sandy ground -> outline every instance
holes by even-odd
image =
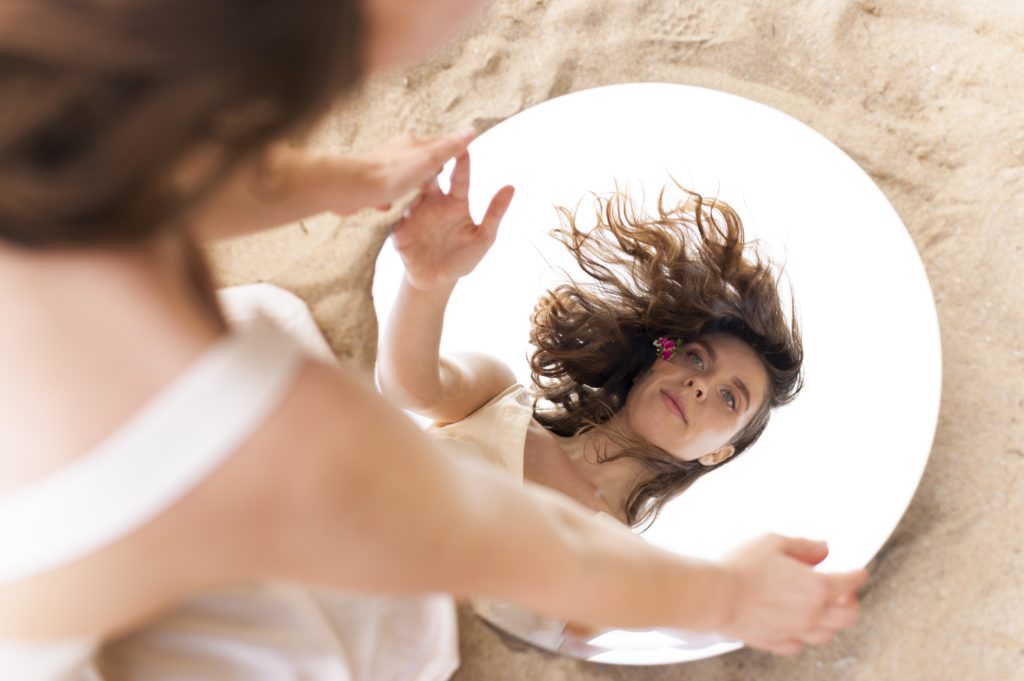
[[[863,621],[832,644],[787,660],[745,650],[681,667],[632,668],[597,665],[557,657],[505,640],[462,611],[462,666],[455,679],[845,679],[1024,679],[1024,349],[1024,295],[1011,282],[1024,266],[1024,4],[1015,0],[757,0],[716,2],[680,0],[501,0],[462,39],[427,64],[375,79],[357,97],[341,105],[316,137],[316,144],[333,149],[366,149],[408,129],[424,133],[447,131],[469,120],[484,128],[535,104],[567,92],[619,82],[664,81],[712,87],[773,106],[811,126],[838,144],[872,176],[901,215],[924,260],[938,304],[943,343],[944,377],[942,409],[931,460],[910,510],[873,564],[873,580],[863,598]],[[374,258],[386,235],[391,217],[365,214],[343,221],[327,216],[216,247],[216,269],[223,284],[271,281],[305,297],[338,354],[369,369],[375,352],[376,324],[369,295]],[[864,329],[868,339],[885,335],[885,329]]]

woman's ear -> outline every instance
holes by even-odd
[[[698,458],[698,461],[705,466],[714,466],[730,458],[735,452],[735,447],[730,444],[722,447],[715,451]]]

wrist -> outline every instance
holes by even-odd
[[[369,205],[365,188],[370,184],[373,171],[368,161],[359,158],[332,154],[312,153],[297,161],[300,167],[297,172],[305,203],[317,213],[329,211],[341,216],[352,214]]]
[[[709,609],[711,616],[708,629],[720,632],[729,629],[736,618],[740,607],[743,582],[740,574],[730,565],[715,563],[711,567],[715,584],[712,588],[714,595],[715,606]]]
[[[446,302],[461,278],[457,277],[452,279],[438,279],[430,282],[418,281],[410,276],[407,270],[403,277],[403,286],[415,293],[420,295],[442,297]]]
[[[321,213],[330,209],[329,200],[335,173],[330,156],[314,150],[292,147],[282,143],[268,150],[255,169],[256,182],[263,200],[268,206],[273,205],[275,209],[291,221]]]
[[[684,628],[704,632],[720,632],[728,628],[735,617],[739,602],[740,584],[739,576],[727,566],[720,563],[688,560],[690,577],[680,580],[686,590],[677,601],[681,603],[683,611],[678,618]]]

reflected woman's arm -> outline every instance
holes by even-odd
[[[440,355],[440,342],[446,306],[459,278],[473,270],[493,243],[498,225],[512,198],[512,187],[507,187],[498,192],[480,224],[473,222],[468,210],[469,158],[468,153],[458,158],[449,195],[443,194],[435,182],[430,183],[393,235],[394,241],[407,267],[399,294],[381,337],[377,367],[380,390],[394,403],[443,423],[458,421],[474,411],[515,381],[512,371],[499,360],[481,353],[470,353],[448,356]]]
[[[512,370],[498,359],[482,353],[466,352],[440,355],[440,342],[444,313],[452,287],[434,291],[421,291],[405,280],[387,321],[380,345],[377,364],[378,380],[382,393],[398,406],[414,411],[439,423],[452,423],[466,417],[516,381]]]

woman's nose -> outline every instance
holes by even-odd
[[[702,400],[706,397],[707,391],[706,386],[702,380],[695,377],[690,377],[686,383],[686,387],[693,389],[695,399]]]

